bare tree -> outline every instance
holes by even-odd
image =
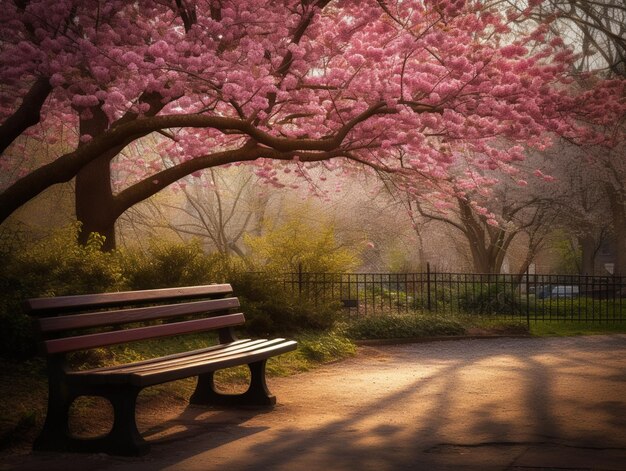
[[[153,199],[135,210],[130,211],[123,219],[124,225],[129,229],[154,235],[156,229],[167,229],[183,240],[193,236],[204,241],[208,249],[224,254],[244,255],[243,234],[260,232],[271,197],[270,193],[259,189],[259,181],[247,167],[234,169],[209,169],[196,177],[189,177],[180,188],[178,193],[165,198]]]
[[[422,217],[432,221],[439,221],[460,232],[467,242],[473,263],[474,271],[478,273],[500,273],[506,257],[513,242],[523,234],[526,235],[526,254],[523,261],[519,264],[518,271],[525,272],[537,253],[547,234],[549,226],[554,216],[548,205],[540,197],[533,195],[522,197],[518,192],[514,192],[509,185],[503,185],[489,203],[485,202],[491,212],[489,216],[474,201],[464,197],[456,197],[456,206],[444,212],[436,211],[432,206],[415,200],[412,205]],[[490,222],[491,215],[497,215],[498,226]]]

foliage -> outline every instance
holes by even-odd
[[[576,274],[581,273],[582,261],[582,248],[572,240],[571,236],[567,234],[562,230],[554,231],[556,240],[554,244],[556,253],[559,255],[558,264],[555,268],[556,272],[566,274],[571,273]],[[577,220],[579,228],[581,224]]]
[[[345,333],[349,338],[357,340],[374,339],[413,338],[429,336],[437,336],[460,335],[465,332],[463,325],[455,318],[432,315],[412,314],[396,315],[368,316],[352,321],[345,326]]]
[[[5,272],[5,277],[11,282],[19,284],[19,291],[27,295],[48,296],[58,296],[72,294],[81,294],[93,292],[108,291],[122,287],[125,282],[115,254],[105,253],[100,250],[104,240],[96,234],[92,234],[86,245],[79,244],[77,237],[78,226],[70,226],[55,231],[51,236],[19,247],[11,247],[6,255],[8,259],[2,268]]]
[[[327,272],[331,273],[349,271],[357,266],[358,258],[356,253],[343,246],[337,241],[334,227],[330,225],[323,226],[306,223],[300,215],[291,218],[274,229],[268,228],[265,234],[258,236],[249,235],[244,239],[252,253],[250,260],[252,265],[270,272],[297,272],[301,269],[305,272],[312,272],[316,273]]]
[[[460,309],[468,313],[483,314],[513,314],[522,312],[522,307],[519,300],[512,289],[505,284],[474,284],[471,289],[460,294],[458,302]]]
[[[80,245],[77,241],[77,226],[71,226],[54,232],[50,237],[29,243],[22,240],[14,240],[11,244],[3,245],[2,255],[4,262],[0,268],[0,289],[4,294],[0,300],[0,317],[3,327],[0,331],[0,353],[21,356],[32,353],[34,349],[30,319],[22,312],[21,301],[31,297],[56,296],[117,290],[124,286],[123,274],[115,254],[105,253],[100,250],[103,240],[96,235],[92,235],[86,245]]]
[[[203,251],[200,243],[197,239],[189,243],[175,243],[152,240],[146,252],[142,252],[138,249],[128,249],[118,252],[122,269],[130,289],[147,289],[205,284],[214,282],[223,276],[224,267],[228,264],[227,258],[219,254],[206,255]]]
[[[242,304],[242,309],[246,316],[246,330],[257,335],[266,335],[270,333],[292,333],[308,329],[319,330],[325,330],[331,328],[337,318],[340,307],[338,303],[325,301],[317,301],[303,297],[287,289],[280,283],[265,274],[258,274],[241,271],[230,272],[228,280],[239,297]]]
[[[317,362],[325,363],[331,361],[335,361],[356,354],[356,347],[352,342],[344,336],[342,332],[337,330],[322,334],[310,334],[301,336],[298,340],[299,344],[299,353],[304,356],[307,360]]]
[[[530,332],[528,324],[524,318],[516,319],[494,316],[482,316],[473,314],[469,315],[460,314],[455,317],[466,326],[469,334],[475,333],[480,334],[488,333],[492,335],[528,335]]]

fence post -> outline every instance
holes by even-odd
[[[302,264],[301,261],[298,265],[298,286],[299,298],[301,298],[302,294],[303,274],[302,268]]]
[[[530,271],[528,266],[526,273],[526,319],[527,327],[530,331]],[[536,282],[535,284],[535,293],[536,291]]]
[[[427,310],[430,311],[431,309],[431,277],[430,264],[431,263],[427,262]]]

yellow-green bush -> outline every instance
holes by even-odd
[[[245,239],[246,244],[250,249],[249,263],[260,270],[272,272],[295,272],[301,269],[306,272],[344,272],[352,270],[358,265],[358,255],[355,251],[345,247],[337,240],[334,227],[330,225],[312,225],[308,224],[298,217],[293,217],[283,224],[273,229],[266,230],[264,234],[259,236],[248,235]]]
[[[224,273],[229,266],[228,261],[223,255],[217,254],[206,255],[203,251],[198,240],[187,243],[179,243],[152,241],[146,253],[142,252],[137,249],[130,249],[119,251],[117,255],[128,287],[132,289],[147,289],[205,284],[220,281]]]

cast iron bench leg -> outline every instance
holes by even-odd
[[[114,419],[113,426],[108,436],[104,438],[104,451],[110,453],[119,455],[132,456],[142,455],[148,452],[150,447],[140,434],[137,428],[136,421],[136,400],[141,388],[131,387],[108,391],[105,396],[112,404],[114,411]]]
[[[198,376],[198,380],[196,388],[190,399],[190,404],[205,405],[216,405],[239,406],[243,405],[252,406],[273,406],[276,402],[276,398],[270,393],[265,380],[265,374],[266,360],[262,360],[248,364],[251,374],[251,379],[249,387],[247,391],[241,394],[226,394],[218,392],[215,387],[214,378],[214,372],[205,373]]]
[[[72,440],[70,436],[69,425],[69,410],[74,398],[69,394],[68,389],[65,385],[60,383],[53,378],[50,377],[49,386],[47,412],[43,428],[33,445],[33,449],[39,451],[65,451],[69,449]]]

